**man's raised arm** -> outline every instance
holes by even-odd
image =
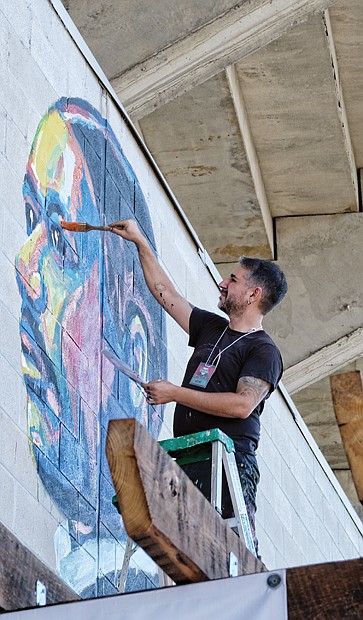
[[[135,220],[123,220],[109,224],[113,233],[129,241],[134,242],[138,250],[141,265],[143,270],[145,281],[150,291],[158,302],[187,333],[189,333],[189,320],[192,309],[192,307],[184,297],[178,293],[156,258],[147,240],[140,230]]]

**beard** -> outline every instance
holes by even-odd
[[[218,308],[224,312],[230,317],[232,314],[236,316],[242,317],[244,314],[248,305],[247,302],[242,302],[238,300],[231,298],[225,297],[221,298],[218,303]]]

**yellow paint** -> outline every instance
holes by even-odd
[[[41,190],[46,194],[46,188],[51,184],[54,189],[62,187],[64,179],[56,177],[57,171],[59,175],[58,164],[59,160],[67,145],[68,141],[68,133],[66,125],[59,115],[57,111],[53,111],[49,116],[45,117],[39,128],[31,155],[30,163],[35,175],[39,182]]]
[[[32,363],[28,361],[22,353],[21,359],[22,357],[22,373],[23,375],[27,375],[35,379],[39,379],[41,378],[41,374],[37,368]]]

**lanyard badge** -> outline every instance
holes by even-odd
[[[228,328],[228,324],[215,344],[205,363],[200,363],[194,373],[188,385],[194,385],[201,388],[205,388],[216,370],[222,354],[226,350],[235,345],[238,341],[252,333],[262,329],[262,325],[257,328],[251,328],[248,332],[243,334],[219,352],[212,361],[212,363],[209,363],[217,346],[222,339]]]
[[[204,363],[200,363],[194,373],[189,383],[190,385],[194,385],[203,388],[207,386],[217,367],[216,365]]]

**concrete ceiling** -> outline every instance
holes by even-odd
[[[283,383],[291,393],[297,392],[300,410],[307,411],[304,402],[312,404],[312,385],[328,386],[326,376],[358,363],[363,355],[363,285],[361,175],[363,168],[363,0],[184,0],[177,4],[159,0],[147,3],[136,0],[62,0],[64,4],[137,127],[202,242],[222,275],[228,273],[241,254],[277,259],[288,277],[290,295],[266,321],[266,327],[283,351],[286,369]],[[329,421],[333,444],[337,436],[332,407],[319,399],[314,391],[313,408],[306,415]]]

